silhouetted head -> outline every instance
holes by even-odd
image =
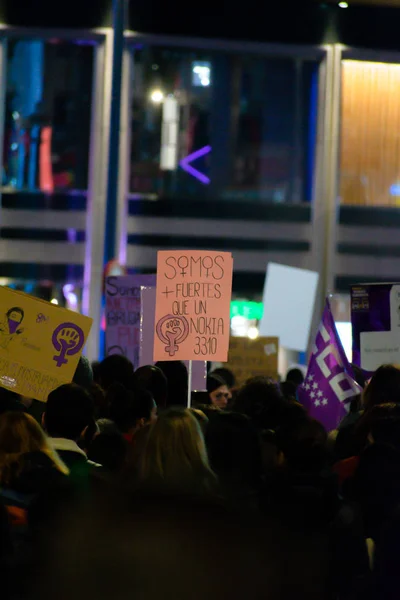
[[[87,450],[88,458],[94,462],[102,465],[102,467],[113,473],[118,473],[123,469],[127,455],[128,445],[121,433],[117,432],[112,433],[101,433],[96,436],[95,437]]]
[[[25,408],[21,401],[20,396],[14,392],[6,388],[0,387],[0,414],[10,411],[15,411],[24,412]]]
[[[74,383],[63,385],[51,392],[48,397],[44,415],[44,422],[46,430],[51,437],[58,438],[64,438],[76,441],[80,438],[85,429],[92,423],[94,410],[92,398],[86,390]]]
[[[119,384],[114,384],[109,390],[107,397],[110,405],[110,418],[122,433],[132,433],[149,423],[153,422],[157,417],[157,406],[151,394],[146,390],[139,389],[134,391],[125,388]]]
[[[392,403],[400,403],[400,370],[398,367],[391,365],[383,365],[377,369],[363,393],[363,403],[366,410],[368,410],[378,405]]]
[[[280,422],[280,415],[285,405],[285,401],[281,390],[278,384],[269,378],[263,377],[256,377],[249,380],[238,393],[235,403],[234,409],[239,412],[248,416],[256,426],[262,429],[275,429]]]
[[[299,368],[294,368],[289,370],[286,376],[286,381],[294,384],[296,388],[300,386],[304,381],[304,376],[302,372]]]
[[[276,438],[278,447],[283,454],[287,464],[292,470],[305,472],[314,471],[319,471],[326,465],[328,458],[327,445],[327,435],[323,426],[317,421],[313,419],[302,419],[297,421],[286,424],[279,428],[276,434]]]
[[[122,384],[126,389],[133,389],[133,380],[134,370],[133,365],[129,359],[121,355],[116,355],[107,356],[101,363],[99,367],[99,382],[102,388],[106,391],[115,383]]]
[[[167,406],[187,406],[188,390],[188,374],[187,369],[184,363],[180,361],[158,361],[155,366],[159,368],[164,374],[167,380],[168,390],[168,395]]]
[[[167,404],[168,392],[168,384],[166,376],[161,369],[156,366],[150,365],[144,366],[137,369],[134,374],[134,384],[136,388],[143,389],[149,391],[153,397],[159,409],[165,408]]]

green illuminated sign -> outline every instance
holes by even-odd
[[[250,320],[261,320],[263,313],[263,303],[249,301],[232,301],[231,304],[230,314],[231,318],[236,316],[240,316]]]

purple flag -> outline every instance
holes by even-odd
[[[335,429],[349,410],[349,405],[352,398],[361,392],[361,388],[354,380],[354,375],[350,364],[346,356],[339,338],[328,300],[327,300],[308,368],[306,379],[298,391],[299,400],[309,412],[310,416],[321,422],[328,431]]]

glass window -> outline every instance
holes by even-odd
[[[316,128],[318,63],[299,59],[274,58],[168,47],[143,46],[134,49],[134,55],[130,187],[131,197],[174,197],[190,199],[250,200],[264,202],[302,202],[311,201]]]
[[[341,203],[349,205],[392,206],[400,206],[400,114],[398,100],[400,93],[400,65],[362,61],[344,60],[342,64],[342,98],[341,131],[340,184]]]
[[[93,59],[93,47],[64,41],[10,40],[8,47],[6,106],[2,175],[1,182],[3,190],[48,193],[72,190],[86,190],[88,186],[88,165]]]

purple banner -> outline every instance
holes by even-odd
[[[141,296],[140,341],[139,366],[154,364],[153,354],[155,323],[156,287],[144,285],[141,288]],[[206,391],[207,365],[205,361],[192,361],[192,391]],[[188,361],[185,361],[186,366],[188,366]]]
[[[348,413],[350,400],[362,390],[355,381],[351,366],[348,361],[339,338],[328,301],[327,300],[320,326],[318,330],[305,381],[298,391],[299,400],[307,409],[311,416],[321,422],[328,431],[335,429],[343,418]]]
[[[136,370],[139,364],[140,322],[140,285],[155,285],[156,275],[128,275],[126,276],[113,276],[107,277],[105,293],[106,297],[106,355],[115,354],[122,354],[131,360]]]

